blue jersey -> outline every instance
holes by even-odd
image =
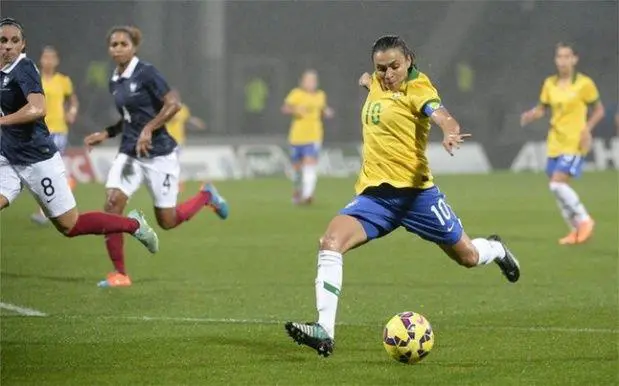
[[[57,151],[43,118],[32,122],[15,125],[5,125],[1,126],[0,152],[12,165],[28,165],[40,162],[51,158]],[[13,114],[28,104],[27,97],[31,94],[43,94],[40,75],[34,64],[25,54],[21,54],[14,62],[4,67],[0,72],[0,114],[5,115]]]
[[[109,89],[114,98],[116,106],[123,119],[123,127],[120,148],[120,152],[137,158],[136,149],[137,141],[144,126],[158,114],[164,105],[163,98],[171,90],[161,74],[153,65],[141,61],[135,56],[122,74],[114,73],[109,84]],[[161,156],[172,153],[178,144],[169,134],[164,126],[152,132],[152,148],[149,152],[149,157]]]

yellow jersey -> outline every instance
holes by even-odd
[[[295,107],[302,107],[307,110],[301,115],[293,115],[292,121],[289,134],[289,143],[292,145],[299,145],[322,142],[323,138],[323,131],[322,114],[327,105],[326,99],[326,95],[321,89],[311,93],[299,88],[294,88],[288,95],[285,100],[285,104]]]
[[[69,77],[59,73],[55,73],[51,78],[41,77],[42,85],[45,96],[47,113],[46,114],[45,121],[50,133],[60,134],[64,134],[68,133],[68,127],[65,116],[65,100],[73,94],[73,85]]]
[[[185,125],[187,121],[191,116],[191,112],[187,106],[183,104],[180,109],[172,118],[166,125],[167,130],[179,145],[183,145],[185,141]]]
[[[599,100],[599,94],[596,86],[592,79],[582,73],[576,73],[568,86],[559,86],[557,74],[546,78],[541,91],[540,100],[541,104],[551,109],[552,113],[549,133],[547,139],[547,152],[549,157],[556,157],[563,154],[568,155],[582,155],[583,153],[580,148],[580,136],[586,125],[588,109],[588,105],[595,103]]]
[[[426,75],[413,68],[408,78],[396,92],[383,89],[376,75],[373,74],[368,96],[361,112],[361,119],[363,127],[362,167],[355,188],[357,194],[361,194],[365,189],[385,183],[397,188],[416,188],[425,189],[433,186],[433,179],[426,154],[431,121],[421,110],[427,103],[434,102],[440,103],[440,98],[436,89]]]

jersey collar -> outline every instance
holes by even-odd
[[[3,68],[0,71],[5,74],[9,74],[17,65],[20,61],[26,57],[26,54],[23,53],[19,55],[15,61],[9,64],[8,64]]]
[[[115,69],[112,77],[112,81],[116,81],[120,78],[129,79],[132,75],[139,62],[139,59],[135,55],[131,60],[128,65],[124,71],[121,75],[119,75],[117,69]]]

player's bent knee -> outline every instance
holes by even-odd
[[[332,234],[328,232],[323,235],[319,240],[319,250],[326,250],[338,252],[342,253],[343,252],[342,248],[344,243]]]
[[[127,200],[121,192],[116,190],[108,191],[104,207],[104,211],[108,213],[112,213],[119,214],[123,212]]]
[[[9,206],[9,199],[2,195],[0,195],[0,210],[1,210]]]
[[[66,237],[73,237],[71,232],[75,226],[79,218],[79,214],[76,208],[73,208],[59,216],[54,218],[50,218],[50,220],[55,227],[60,233]]]

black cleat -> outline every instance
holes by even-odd
[[[494,260],[500,268],[502,272],[509,282],[514,283],[518,281],[520,276],[520,269],[519,262],[513,254],[507,247],[498,235],[492,235],[488,237],[488,240],[496,241],[500,243],[503,247],[506,253],[504,258],[498,258]]]
[[[332,354],[334,347],[334,342],[328,335],[324,328],[317,323],[306,323],[286,322],[285,328],[294,341],[301,345],[306,345],[316,350],[318,354],[324,357],[327,357]]]

